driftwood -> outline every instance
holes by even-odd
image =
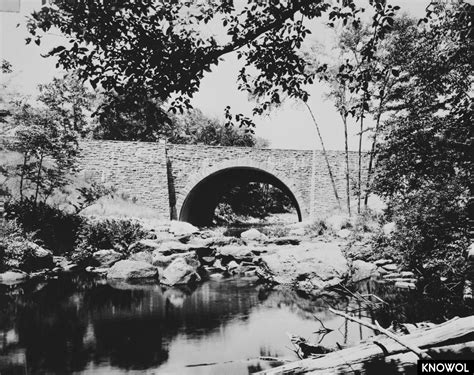
[[[328,375],[345,374],[362,375],[369,372],[374,375],[374,370],[380,370],[381,373],[386,372],[388,368],[390,373],[396,373],[405,374],[408,368],[416,368],[419,357],[415,354],[411,352],[393,355],[381,358],[376,365],[369,366],[364,362],[355,363],[343,365],[336,368],[312,371],[307,373],[313,375]],[[441,358],[446,352],[453,353],[458,353],[464,351],[468,351],[474,354],[474,340],[466,343],[440,347],[429,350],[430,354],[435,358]]]
[[[329,310],[335,314],[370,328],[376,332],[379,332],[390,338],[403,346],[414,353],[420,358],[430,359],[431,357],[420,349],[419,347],[413,345],[389,331],[381,327],[377,321],[375,322],[376,324],[374,325],[368,322],[350,316],[340,311],[330,308]],[[382,346],[377,342],[375,343],[380,346]]]
[[[379,359],[386,359],[398,354],[407,353],[407,348],[399,343],[391,339],[384,336],[377,336],[355,346],[341,350],[329,353],[322,357],[314,359],[310,358],[297,361],[257,373],[261,375],[298,374],[304,373],[319,374],[325,374],[340,373],[343,367],[345,372],[350,372],[351,367],[360,369],[364,366],[364,362]],[[430,348],[429,353],[434,353],[435,347],[451,340],[461,339],[467,335],[474,333],[474,316],[462,318],[456,318],[426,330],[417,332],[403,336],[403,341],[411,346],[423,349]],[[379,345],[373,343],[376,341],[385,348],[389,355],[387,358]],[[412,353],[408,353],[410,355],[416,359],[418,359],[416,355]]]

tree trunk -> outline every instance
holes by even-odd
[[[345,165],[346,193],[347,207],[349,216],[351,216],[350,197],[350,170],[349,161],[348,140],[347,121],[347,117],[345,114],[341,114],[344,126],[345,148],[345,159],[346,167]]]
[[[34,207],[38,206],[37,205],[37,203],[39,192],[40,181],[42,164],[43,160],[43,155],[41,154],[39,162],[38,171],[36,181],[36,188],[34,202]]]
[[[320,132],[319,126],[311,109],[308,104],[304,102],[311,116],[316,128],[318,136],[320,140],[324,157],[327,165],[328,171],[331,181],[333,189],[339,208],[341,208],[341,204],[334,178],[325,147],[322,136]]]
[[[387,360],[396,355],[408,355],[415,360],[420,359],[413,353],[409,352],[407,348],[390,338],[383,336],[376,336],[361,342],[355,346],[330,353],[318,358],[311,358],[300,360],[271,369],[259,372],[260,375],[274,375],[310,373],[313,374],[329,374],[350,373],[352,367],[358,370],[365,368],[365,364],[372,360],[384,360],[388,363],[391,363]],[[420,330],[408,335],[401,336],[405,342],[422,349],[429,353],[432,357],[436,357],[435,353],[442,348],[436,348],[448,342],[460,342],[464,338],[470,337],[474,332],[474,316],[462,318],[456,318],[426,330]],[[453,345],[451,348],[456,349],[467,347],[472,348],[474,343],[472,341],[463,344]],[[380,346],[381,344],[390,355],[386,357]],[[373,342],[376,341],[378,345]]]
[[[364,126],[363,128],[364,118],[364,108],[362,108],[360,120],[360,132],[359,136],[358,155],[358,196],[357,211],[359,215],[361,212],[361,198],[362,190],[361,188],[362,184],[361,180],[362,180],[361,176],[362,164],[362,142],[363,132]],[[364,100],[363,103],[364,105]]]
[[[25,170],[27,162],[27,153],[25,150],[24,154],[24,158],[22,167],[21,171],[20,180],[19,193],[20,191],[20,202],[24,201],[23,200],[23,188],[24,182]]]

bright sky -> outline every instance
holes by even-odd
[[[51,35],[44,39],[40,47],[33,44],[27,46],[24,41],[27,34],[25,26],[25,16],[35,9],[40,8],[41,0],[21,0],[21,13],[0,13],[0,58],[6,59],[13,65],[14,73],[10,87],[16,91],[27,94],[34,94],[37,84],[49,82],[56,75],[62,74],[55,68],[55,61],[51,58],[44,58],[40,56],[62,40],[61,35]],[[307,110],[303,105],[288,101],[282,107],[272,111],[270,115],[254,119],[256,124],[256,135],[268,139],[272,148],[307,149],[322,149],[314,125]],[[233,113],[243,113],[250,116],[253,103],[249,101],[246,94],[238,91],[236,82],[239,63],[234,55],[228,55],[220,65],[207,74],[202,82],[200,92],[193,98],[193,105],[209,116],[223,118],[224,106],[231,105]],[[344,148],[343,128],[340,118],[331,101],[325,99],[325,87],[315,83],[309,103],[319,123],[326,148],[332,150],[340,150]],[[422,17],[429,0],[391,0],[392,5],[399,5],[403,11],[415,17]],[[312,31],[315,39],[323,43],[332,40],[331,31],[321,26]],[[350,124],[349,149],[357,150],[357,126]],[[2,2],[16,0],[0,0]],[[364,148],[368,148],[367,142]]]

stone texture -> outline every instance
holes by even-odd
[[[262,233],[256,229],[254,228],[253,228],[246,231],[242,232],[240,236],[243,240],[247,242],[252,241],[262,241],[267,240],[267,236]]]
[[[313,243],[303,243],[297,246],[282,246],[276,251],[261,255],[261,259],[264,264],[262,268],[263,273],[274,281],[280,284],[293,284],[299,281],[307,280],[318,287],[322,287],[326,286],[328,281],[336,278],[339,282],[348,275],[349,267],[345,258],[339,246],[332,243],[317,242]]]
[[[163,271],[162,275],[161,282],[166,285],[173,285],[186,284],[194,282],[200,281],[200,276],[196,271],[196,267],[191,266],[184,258],[178,257]]]
[[[92,256],[94,260],[98,263],[100,267],[109,267],[111,266],[118,261],[121,260],[122,256],[121,254],[111,249],[109,250],[100,250],[96,252],[94,252]]]
[[[144,262],[149,263],[151,264],[152,262],[152,253],[151,253],[147,251],[141,251],[130,255],[129,260]]]
[[[188,223],[173,220],[168,231],[176,236],[184,236],[193,234],[198,232],[200,230],[196,227]]]
[[[294,236],[289,236],[285,237],[271,238],[265,241],[265,245],[271,244],[280,245],[278,246],[285,245],[298,245],[301,243],[301,239]]]
[[[352,270],[351,281],[356,282],[371,278],[372,277],[376,277],[378,274],[377,268],[378,268],[375,264],[367,262],[360,260],[355,260],[352,264]]]
[[[157,268],[147,263],[138,261],[126,260],[121,260],[113,265],[110,269],[107,274],[107,278],[112,279],[126,279],[124,280],[136,279],[155,278],[158,276],[158,272]]]
[[[177,145],[158,142],[136,142],[87,140],[80,143],[81,152],[79,165],[83,174],[92,179],[116,186],[119,192],[123,192],[137,199],[139,203],[156,208],[159,219],[179,218],[180,210],[188,192],[188,188],[209,174],[230,166],[236,166],[259,168],[284,181],[297,198],[300,205],[303,219],[309,217],[311,213],[328,213],[337,206],[322,151],[264,149],[241,147],[226,147],[198,145]],[[329,151],[328,156],[338,190],[344,191],[344,151]],[[349,156],[350,169],[355,177],[357,161],[357,153],[351,152]]]
[[[143,251],[147,251],[151,252],[160,247],[160,246],[163,241],[161,241],[154,239],[142,239],[130,245],[128,250],[132,253],[135,253]]]

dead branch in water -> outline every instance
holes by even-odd
[[[424,352],[419,348],[407,342],[391,332],[381,327],[377,321],[375,321],[375,325],[357,318],[351,316],[335,309],[329,308],[329,311],[333,312],[334,314],[338,315],[355,322],[366,327],[370,328],[376,332],[380,332],[398,343],[414,353],[421,359],[431,359],[431,356]]]
[[[384,335],[374,337],[355,346],[329,353],[319,358],[309,358],[300,360],[257,373],[263,375],[274,375],[310,373],[319,375],[323,374],[328,375],[342,373],[362,373],[366,362],[377,360],[388,363],[389,358],[409,358],[410,363],[415,363],[418,359],[417,354],[407,351],[407,347]],[[463,318],[455,318],[431,328],[424,330],[418,330],[414,333],[403,336],[403,341],[411,346],[426,350],[435,358],[438,352],[442,353],[440,345],[449,342],[457,342],[474,333],[474,315]],[[449,349],[457,350],[462,347],[469,350],[474,347],[474,342],[453,345]],[[381,345],[385,347],[390,356],[387,357],[378,345],[374,344],[375,339]]]

